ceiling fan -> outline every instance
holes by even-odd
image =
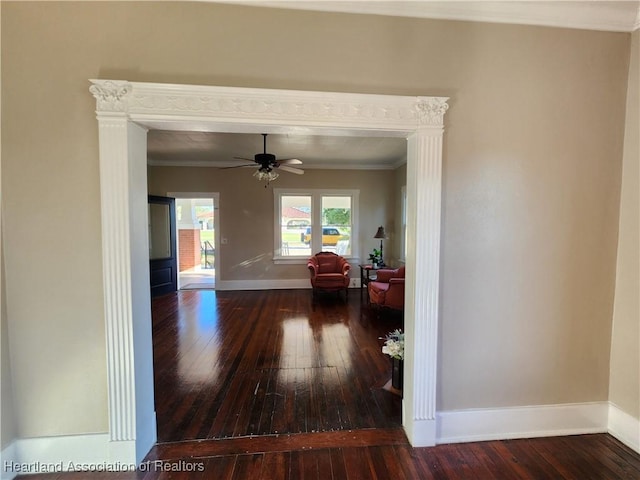
[[[263,138],[263,153],[258,153],[254,155],[254,159],[239,157],[234,157],[234,159],[252,162],[251,164],[240,165],[228,167],[222,167],[225,169],[234,168],[251,167],[258,168],[253,175],[260,181],[264,180],[268,183],[276,179],[280,175],[274,170],[280,170],[300,175],[305,174],[303,169],[290,166],[292,165],[301,165],[302,161],[294,158],[278,160],[275,155],[266,152],[266,144],[267,134],[262,134]]]

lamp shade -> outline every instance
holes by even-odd
[[[383,239],[386,238],[385,231],[383,226],[379,226],[377,231],[373,238],[379,239]]]

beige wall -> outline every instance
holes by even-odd
[[[0,196],[0,450],[2,450],[10,444],[14,440],[16,433],[14,421],[13,396],[10,363],[8,329],[8,323],[6,303],[6,292],[4,258],[4,247],[2,243],[2,199]],[[0,12],[0,22],[1,20],[1,10]],[[1,95],[0,97],[0,107],[1,105]]]
[[[365,259],[377,243],[373,237],[379,224],[386,224],[393,216],[393,183],[388,182],[390,171],[319,170],[307,169],[302,177],[283,173],[268,189],[253,177],[250,171],[237,169],[225,170],[207,168],[148,167],[149,193],[163,196],[170,192],[220,192],[220,235],[226,238],[229,243],[220,246],[221,280],[299,279],[309,277],[305,265],[274,265],[272,260],[274,232],[274,188],[326,188],[359,190],[359,213],[360,257]]]
[[[607,398],[623,129],[630,35],[549,28],[245,8],[204,3],[134,2],[2,2],[2,169],[8,314],[19,435],[28,437],[107,430],[106,382],[100,246],[98,147],[94,100],[88,92],[88,78],[113,78],[142,81],[414,95],[444,95],[452,97],[445,121],[440,351],[438,409],[594,401]],[[269,231],[271,219],[256,219],[256,225]]]
[[[390,230],[392,234],[389,243],[391,247],[392,258],[392,266],[398,266],[401,264],[402,240],[402,187],[406,187],[407,183],[407,166],[405,164],[395,170],[394,183],[395,183],[394,194],[394,218],[392,222],[390,222]]]
[[[13,391],[12,387],[10,363],[6,301],[5,283],[1,281],[0,286],[1,301],[0,304],[0,319],[1,323],[0,340],[0,362],[1,366],[0,415],[0,450],[6,448],[14,439],[16,435],[16,431],[14,422]],[[0,248],[0,274],[2,279],[4,279],[4,255]]]
[[[640,258],[639,254],[640,238],[640,154],[639,138],[640,126],[639,120],[640,104],[640,31],[636,31],[632,37],[631,62],[629,72],[622,179],[616,278],[611,355],[609,400],[634,418],[640,419]]]

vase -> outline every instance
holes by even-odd
[[[403,386],[403,360],[392,358],[392,375],[391,380],[392,387],[398,390],[402,390]]]

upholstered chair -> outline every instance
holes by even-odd
[[[320,252],[313,256],[308,261],[307,266],[310,272],[310,277],[314,298],[318,290],[338,292],[344,290],[346,296],[348,293],[350,265],[343,257],[332,252]]]
[[[368,282],[368,290],[370,303],[376,305],[383,307],[387,307],[400,310],[404,310],[405,274],[405,266],[395,269],[380,269],[376,271],[376,280]]]

